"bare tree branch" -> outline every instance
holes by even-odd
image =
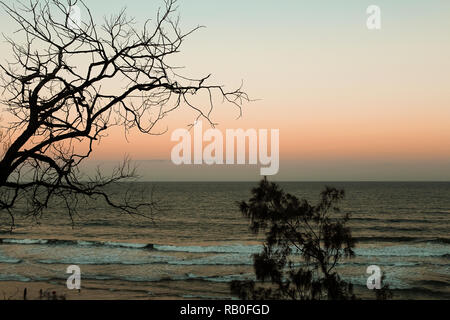
[[[189,107],[197,114],[196,119],[205,118],[212,126],[211,114],[216,96],[236,107],[241,115],[241,104],[249,98],[240,88],[228,92],[220,85],[208,84],[210,74],[197,80],[177,74],[176,68],[167,62],[168,58],[178,53],[185,38],[200,27],[195,28],[184,33],[179,29],[179,19],[175,16],[176,0],[165,0],[163,9],[159,10],[155,21],[147,20],[139,31],[135,26],[134,19],[127,17],[125,9],[107,19],[100,25],[96,25],[89,9],[81,0],[50,0],[44,1],[30,0],[26,3],[15,1],[11,5],[0,0],[0,6],[19,27],[13,38],[5,36],[14,58],[7,63],[0,65],[1,71],[2,104],[13,119],[2,127],[1,140],[3,144],[0,165],[0,209],[8,212],[14,226],[13,207],[18,200],[26,198],[30,206],[30,214],[37,218],[47,207],[51,199],[57,198],[63,202],[72,219],[78,198],[101,198],[113,208],[129,214],[141,214],[153,208],[154,203],[132,204],[128,198],[117,204],[104,190],[109,185],[123,180],[137,178],[128,158],[111,176],[104,177],[99,170],[96,176],[85,181],[80,173],[79,165],[92,154],[95,142],[99,142],[111,127],[122,127],[126,135],[132,130],[138,130],[144,134],[163,134],[155,130],[156,124],[170,113],[183,106]],[[71,28],[70,6],[80,6],[88,14],[78,28]],[[195,105],[191,98],[205,93],[210,103],[207,107]],[[115,88],[121,83],[123,88]]]

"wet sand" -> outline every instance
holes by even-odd
[[[229,291],[227,283],[207,283],[203,281],[164,281],[147,283],[131,287],[128,283],[120,281],[114,281],[112,284],[110,281],[84,280],[80,291],[67,289],[66,285],[64,281],[46,282],[32,282],[4,281],[0,282],[0,299],[5,300],[23,300],[24,289],[27,288],[27,300],[52,300],[54,291],[58,299],[75,300],[166,300],[229,299]],[[449,292],[443,292],[439,294],[431,292],[425,293],[419,298],[414,290],[394,290],[394,299],[400,299],[404,300],[413,299],[422,299],[426,300],[437,299],[449,299]],[[359,298],[366,299],[374,299],[374,294],[365,288],[357,287],[355,292]],[[203,293],[209,291],[210,296],[202,296],[198,293]],[[44,296],[40,298],[40,289],[44,292]]]
[[[81,290],[68,290],[64,281],[44,282],[32,282],[0,281],[0,299],[7,300],[23,300],[24,289],[27,288],[27,300],[52,300],[54,291],[58,299],[75,300],[157,300],[163,299],[165,300],[182,299],[226,299],[229,294],[228,284],[224,283],[215,284],[214,288],[202,281],[167,281],[153,282],[132,287],[128,283],[117,281],[112,282],[107,281],[89,280],[84,280],[82,284]],[[197,295],[197,293],[205,290],[206,285],[211,292],[211,297]],[[44,292],[44,297],[40,297],[40,289]],[[45,295],[47,292],[49,296]]]

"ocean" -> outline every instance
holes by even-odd
[[[7,290],[10,297],[27,287],[33,289],[34,296],[39,288],[50,288],[67,293],[69,298],[130,299],[232,299],[228,286],[231,280],[254,279],[252,255],[260,251],[262,236],[256,236],[249,231],[248,222],[239,212],[237,202],[249,199],[251,190],[257,182],[166,182],[134,183],[135,188],[152,190],[153,198],[158,202],[158,210],[152,219],[114,213],[104,204],[80,205],[73,227],[67,214],[61,206],[54,205],[38,220],[22,216],[19,209],[16,215],[16,229],[10,234],[8,215],[1,215],[0,252],[0,292]],[[351,213],[351,227],[357,242],[355,258],[341,262],[338,269],[343,278],[353,283],[361,297],[369,298],[374,295],[365,286],[368,275],[365,270],[371,265],[380,266],[397,299],[450,299],[450,183],[444,182],[280,182],[281,186],[288,192],[315,202],[325,185],[343,188],[347,194],[341,209]],[[69,265],[78,265],[81,270],[81,291],[73,294],[65,290],[66,270]],[[110,189],[119,196],[126,189],[127,184],[119,184]]]

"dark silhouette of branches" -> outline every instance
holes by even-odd
[[[199,27],[183,33],[180,29],[174,0],[166,0],[163,8],[159,10],[155,21],[149,20],[138,30],[133,18],[128,17],[124,10],[113,16],[105,19],[101,25],[96,25],[89,9],[82,1],[70,0],[64,2],[57,0],[38,1],[31,0],[27,3],[15,1],[11,4],[0,1],[1,7],[19,28],[13,37],[4,36],[11,49],[13,59],[1,66],[2,94],[2,103],[12,119],[2,128],[1,137],[3,148],[0,164],[0,210],[8,212],[14,225],[13,209],[19,199],[27,199],[30,214],[39,217],[52,199],[59,198],[66,206],[71,217],[79,199],[101,198],[113,208],[128,214],[146,214],[153,208],[153,202],[133,204],[126,199],[119,201],[110,197],[105,191],[108,185],[124,180],[136,178],[136,173],[128,159],[109,176],[105,176],[99,171],[96,176],[88,178],[81,175],[79,165],[91,155],[95,143],[100,141],[111,127],[122,127],[126,134],[133,129],[145,134],[161,134],[165,131],[155,131],[156,124],[171,112],[184,105],[195,110],[197,119],[202,118],[213,124],[210,118],[214,100],[216,96],[240,109],[243,101],[249,99],[241,89],[226,91],[222,86],[208,84],[210,75],[196,80],[177,74],[177,68],[169,64],[168,58],[178,53],[184,40]],[[78,5],[86,13],[79,26],[74,28],[70,7]],[[210,105],[202,108],[191,101],[194,96],[204,93],[209,96]]]
[[[355,299],[352,284],[341,279],[336,270],[337,264],[344,258],[352,258],[354,254],[355,241],[347,224],[350,218],[349,213],[342,213],[339,208],[339,203],[344,197],[344,191],[333,188],[327,187],[322,191],[319,203],[313,206],[306,200],[301,200],[290,194],[283,191],[277,184],[268,182],[266,178],[260,182],[258,187],[252,190],[252,196],[248,202],[243,201],[239,204],[241,213],[250,220],[250,229],[255,233],[266,230],[266,237],[262,252],[254,255],[254,268],[257,281],[232,281],[231,286],[232,293],[243,299],[292,299],[296,300],[327,299],[337,300],[346,299]],[[378,298],[389,298],[389,287],[384,287],[377,295]]]

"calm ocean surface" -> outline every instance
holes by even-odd
[[[153,221],[143,218],[112,214],[107,206],[94,204],[93,208],[81,207],[73,229],[65,211],[55,205],[38,223],[17,215],[16,230],[11,234],[7,232],[9,221],[3,216],[1,220],[0,267],[0,283],[7,284],[42,282],[61,285],[65,283],[67,265],[78,265],[82,270],[82,290],[96,290],[101,298],[102,293],[130,298],[230,298],[228,282],[234,279],[253,279],[252,254],[260,251],[260,242],[248,230],[248,223],[239,212],[235,201],[249,199],[251,189],[257,183],[214,183],[162,182],[134,184],[138,187],[153,188],[154,197],[159,203],[160,210]],[[359,183],[288,182],[279,184],[291,193],[315,202],[325,184],[345,189],[347,196],[341,207],[352,214],[351,226],[354,235],[358,240],[355,258],[345,262],[338,267],[343,277],[356,285],[363,294],[367,294],[365,269],[370,265],[379,265],[385,273],[388,281],[398,297],[411,298],[450,298],[450,183],[393,183],[371,182]],[[113,190],[119,194],[125,190],[125,185],[119,185]]]

